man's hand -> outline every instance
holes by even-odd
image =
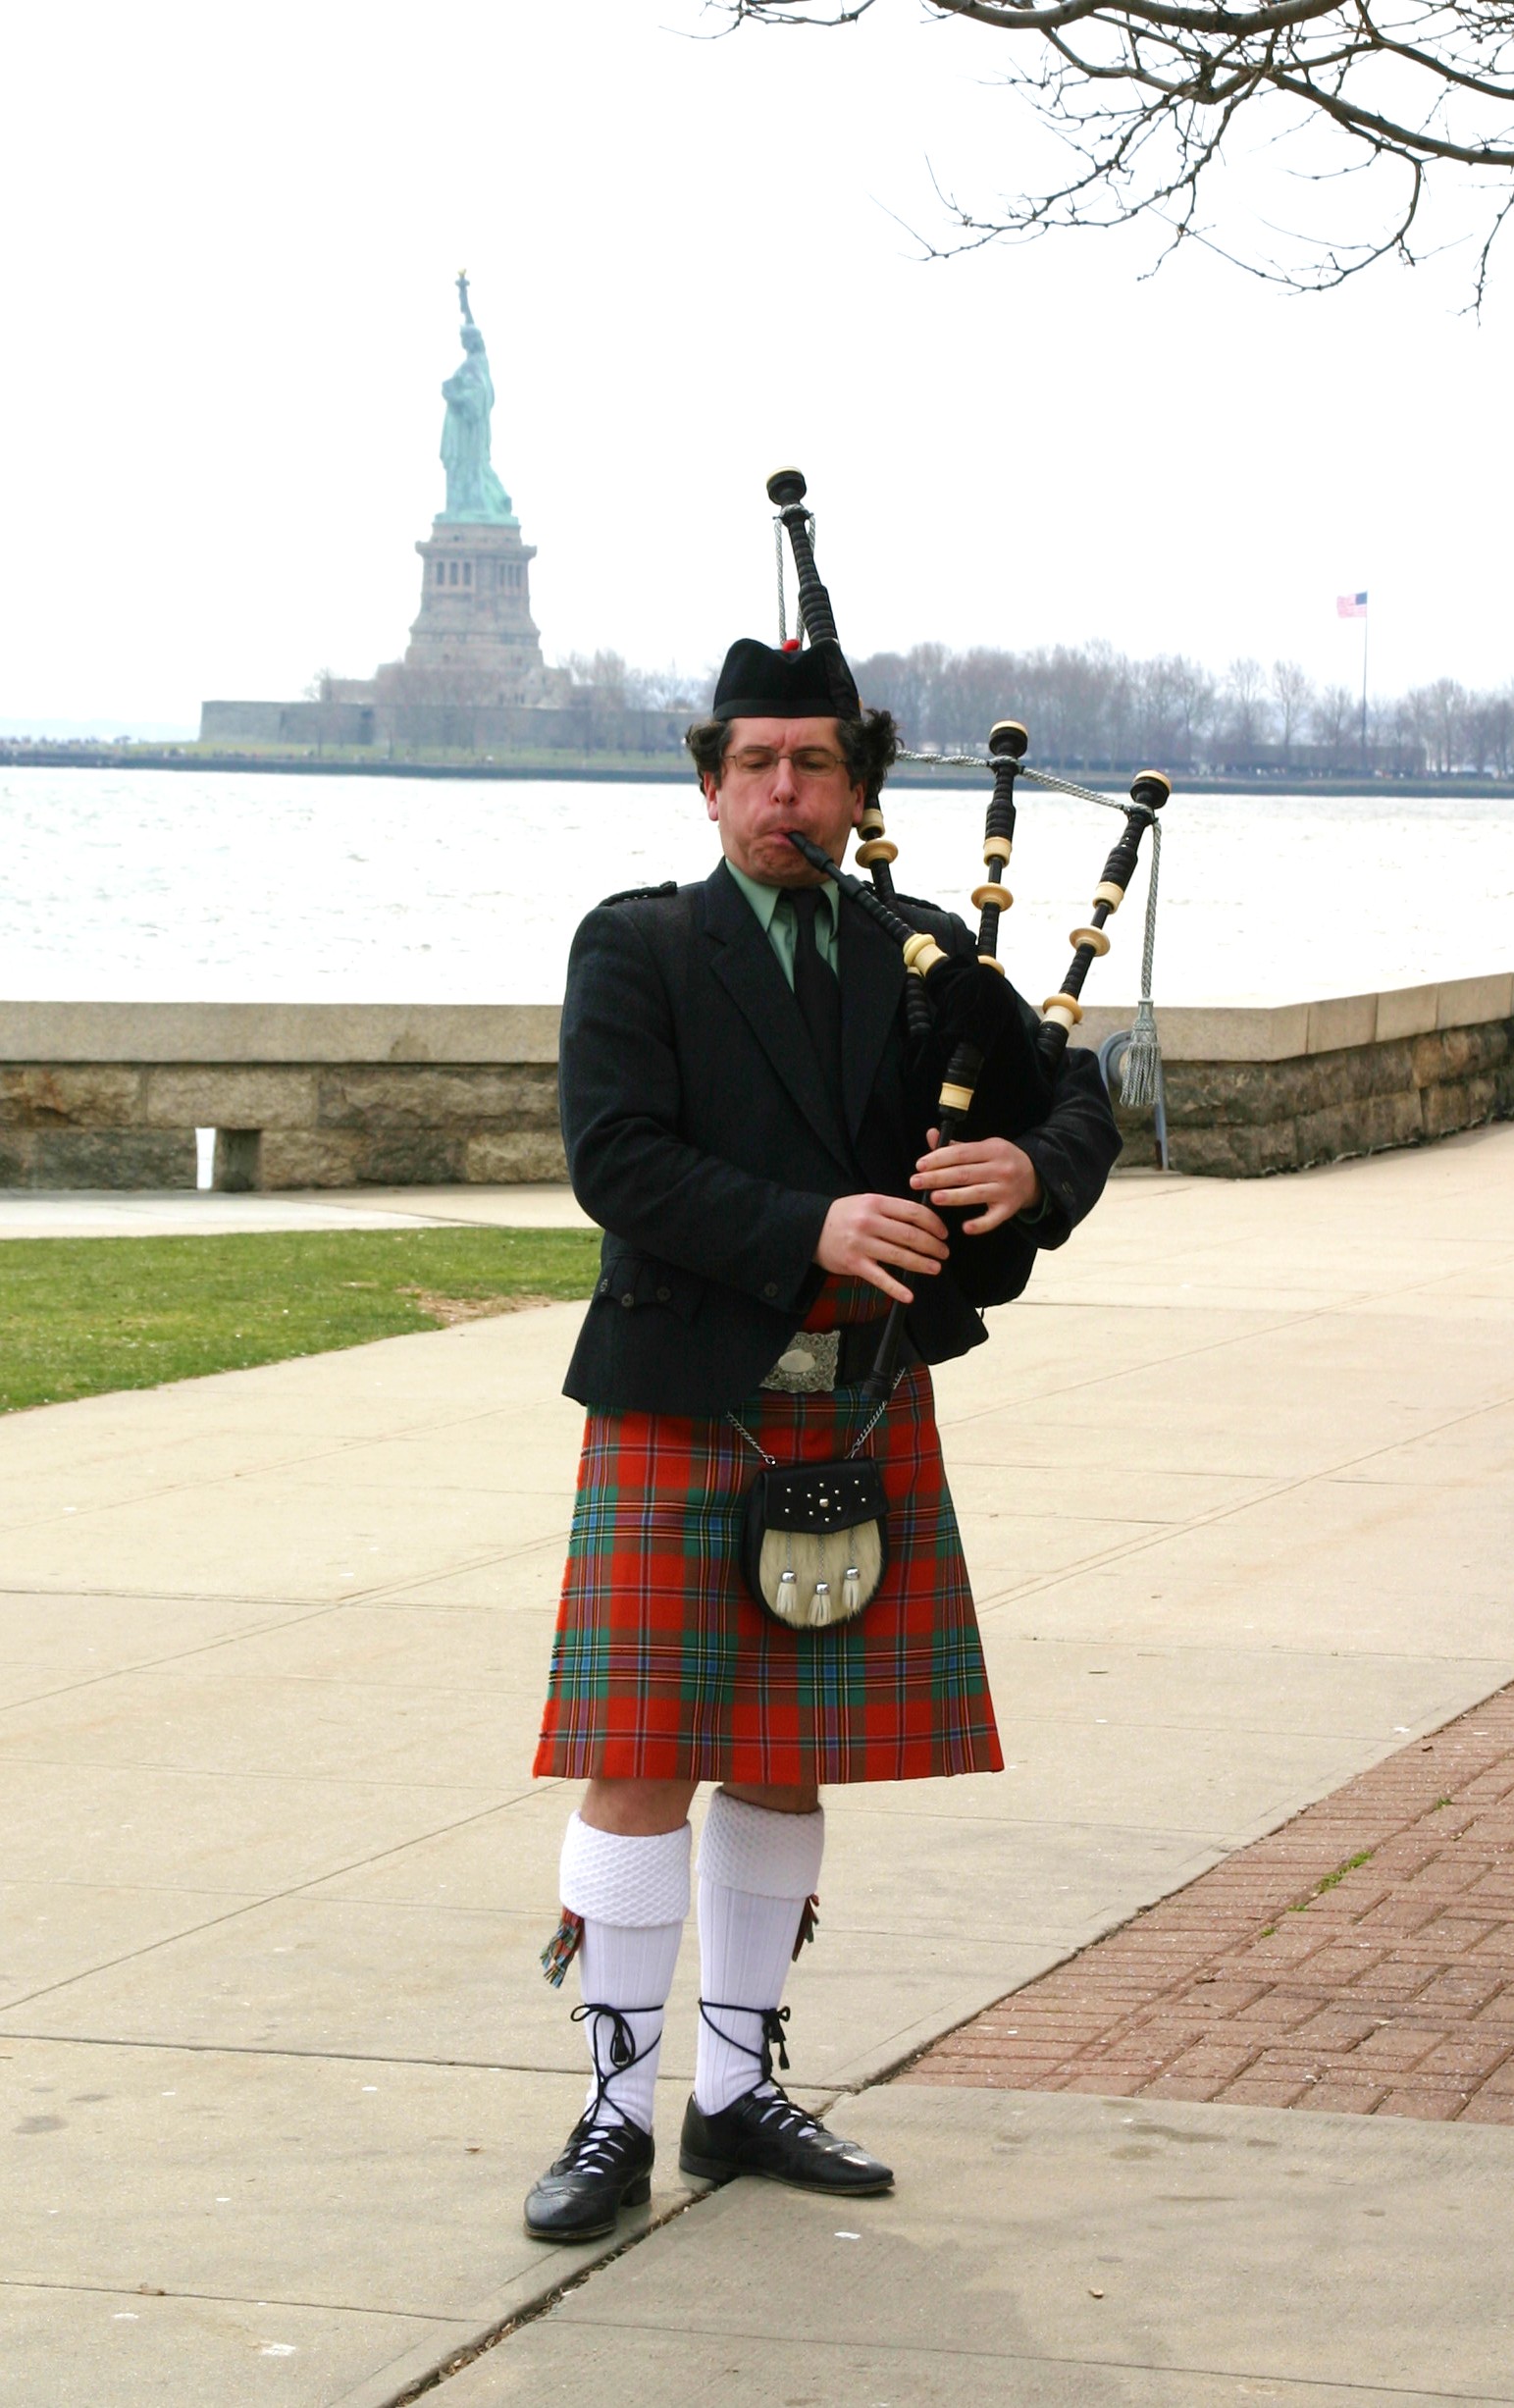
[[[965,1234],[985,1234],[1040,1201],[1042,1191],[1038,1175],[1028,1156],[1011,1141],[998,1137],[939,1147],[940,1131],[928,1131],[929,1150],[919,1160],[910,1184],[916,1190],[929,1190],[933,1201],[945,1208],[985,1207],[978,1217],[963,1225]]]
[[[829,1208],[812,1259],[827,1272],[863,1278],[895,1302],[909,1305],[913,1294],[883,1267],[890,1263],[911,1278],[937,1276],[948,1255],[947,1230],[939,1216],[925,1204],[885,1194],[867,1193],[837,1198]]]

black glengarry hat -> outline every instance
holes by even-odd
[[[711,716],[722,723],[738,717],[780,718],[831,717],[861,719],[861,708],[857,686],[838,642],[826,638],[807,647],[771,648],[755,639],[740,639],[728,650],[715,690]]]

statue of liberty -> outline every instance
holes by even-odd
[[[458,369],[441,386],[446,408],[440,452],[446,476],[446,502],[440,521],[516,526],[510,498],[491,465],[491,418],[495,397],[484,339],[472,317],[466,273],[459,273],[457,287],[463,319],[461,334],[464,358]]]

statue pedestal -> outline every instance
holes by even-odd
[[[525,544],[516,525],[436,520],[430,537],[415,546],[424,563],[421,605],[403,660],[378,670],[378,703],[464,705],[487,708],[542,702],[548,682],[530,606],[529,566],[537,548]]]

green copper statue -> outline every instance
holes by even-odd
[[[468,278],[464,272],[456,279],[462,314],[463,364],[441,386],[446,408],[440,452],[446,476],[446,502],[440,521],[516,526],[509,497],[491,465],[491,415],[496,398],[483,337],[473,320],[468,294]]]

